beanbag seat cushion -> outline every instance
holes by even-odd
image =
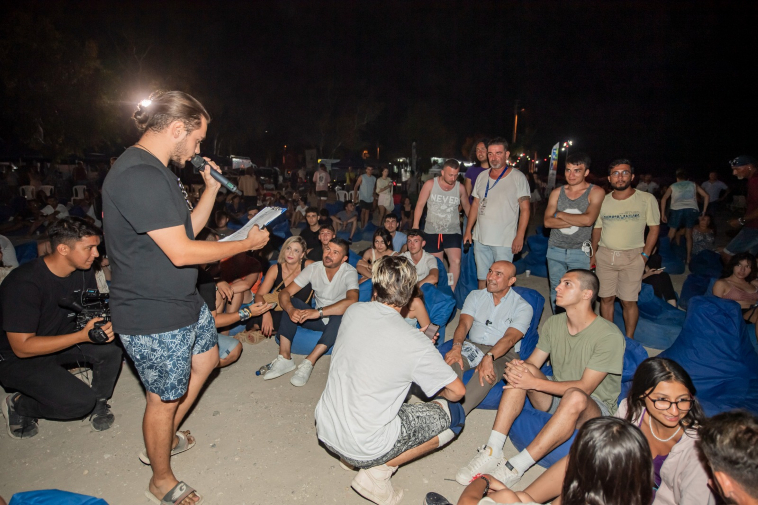
[[[350,249],[348,259],[348,263],[355,268],[357,267],[357,263],[361,258],[362,257],[355,252],[351,250]]]
[[[691,273],[709,277],[720,277],[723,268],[720,255],[713,251],[705,250],[700,252],[692,257],[689,265],[689,269]]]
[[[538,339],[538,326],[544,309],[545,299],[540,293],[532,289],[518,286],[514,286],[513,289],[527,301],[533,307],[533,315],[529,328],[521,341],[521,346],[520,355],[524,360],[534,349]],[[495,410],[498,408],[505,384],[504,380],[502,379],[495,384],[484,399],[477,408],[489,410]],[[443,357],[452,347],[453,340],[451,339],[438,346],[438,348]],[[464,373],[463,380],[464,384],[469,382],[474,373],[473,369]]]
[[[32,241],[21,244],[14,247],[19,265],[24,264],[38,257],[38,252],[37,245],[36,241]]]
[[[437,261],[437,266],[439,275],[438,280],[437,289],[448,296],[453,297],[453,293],[451,288],[448,282],[448,273],[445,266],[443,261],[436,257]]]
[[[356,236],[358,236],[360,240],[368,241],[372,241],[374,232],[378,228],[373,222],[369,220],[366,225],[361,232],[360,236],[357,235],[358,232],[356,232]]]
[[[334,216],[341,211],[344,210],[344,206],[343,202],[336,202],[334,203],[328,203],[324,205],[324,206],[329,213],[330,216]]]
[[[690,375],[697,389],[697,396],[709,416],[729,410],[742,408],[758,415],[758,356],[754,349],[738,303],[707,295],[691,298],[684,326],[679,336],[670,348],[663,352],[661,356],[677,361]]]
[[[106,501],[102,499],[55,489],[41,490],[17,493],[11,497],[9,505],[109,505]]]
[[[655,296],[652,286],[643,283],[638,299],[639,319],[634,336],[635,340],[647,347],[664,350],[671,346],[681,332],[685,317],[685,313],[670,305],[663,300]],[[614,322],[622,332],[626,333],[620,301],[616,301],[614,313]]]
[[[347,230],[343,230],[337,231],[337,237],[342,239],[346,241],[350,240],[350,231],[349,229]]]
[[[454,294],[457,308],[461,310],[466,298],[471,291],[478,289],[478,282],[476,274],[476,266],[474,254],[474,248],[471,246],[467,252],[462,252],[461,265],[461,270]]]
[[[548,277],[547,269],[546,254],[548,246],[548,238],[540,234],[530,236],[526,240],[526,248],[528,253],[514,263],[516,267],[516,274],[522,274],[528,269],[532,275],[540,277]]]
[[[441,336],[444,338],[444,331],[447,324],[453,317],[455,310],[455,300],[452,295],[446,293],[430,284],[425,284],[420,288],[423,294],[425,307],[429,316],[431,323],[439,325],[442,332]]]
[[[671,275],[683,274],[685,270],[685,264],[681,254],[681,249],[683,246],[672,245],[668,237],[666,236],[661,236],[658,243],[658,252],[662,258],[661,266],[665,267],[665,271]],[[686,249],[684,249],[684,254],[686,254]]]
[[[706,294],[711,281],[715,277],[692,273],[686,277],[678,302],[678,306],[686,310],[688,307],[689,300],[696,296],[701,296]]]

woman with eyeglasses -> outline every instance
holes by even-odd
[[[643,361],[637,369],[627,398],[622,401],[615,416],[626,419],[641,430],[650,448],[653,468],[654,496],[653,505],[704,505],[716,503],[708,486],[708,476],[699,459],[695,444],[698,439],[698,431],[706,419],[703,411],[695,396],[697,390],[687,372],[675,361],[654,356]],[[523,491],[515,492],[505,488],[491,476],[485,476],[490,480],[489,489],[498,489],[499,496],[490,495],[494,503],[503,504],[520,503],[545,503],[557,497],[551,504],[566,504],[565,497],[560,498],[567,473],[568,457],[564,457],[547,470]],[[615,502],[601,500],[593,503],[608,505]],[[622,487],[623,475],[619,475],[619,486]]]

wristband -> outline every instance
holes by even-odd
[[[242,308],[238,311],[239,317],[240,322],[246,321],[248,319],[252,317],[251,311],[250,311],[249,307],[245,307],[243,308]]]
[[[557,212],[555,212],[553,217],[556,218],[557,218]]]
[[[461,342],[455,342],[451,345],[454,346],[461,346],[462,348],[463,343]]]
[[[644,252],[639,253],[643,256],[649,259],[649,256],[643,251]]]
[[[484,475],[480,475],[479,479],[480,478],[486,481],[485,489],[483,491],[482,498],[486,497],[489,491],[490,487],[490,481]]]

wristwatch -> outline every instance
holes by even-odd
[[[320,318],[323,318],[324,316],[323,311],[323,307],[317,307],[316,309],[319,313]]]
[[[493,353],[492,352],[488,352],[484,355],[491,357],[493,361],[496,359]]]

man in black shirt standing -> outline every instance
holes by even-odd
[[[33,437],[38,431],[37,418],[68,420],[91,415],[90,421],[94,430],[101,431],[110,428],[115,419],[107,403],[112,394],[122,361],[121,348],[111,344],[114,336],[110,321],[102,326],[108,338],[108,343],[97,345],[90,340],[88,333],[101,318],[91,319],[82,330],[76,331],[76,314],[72,309],[61,307],[59,302],[64,298],[80,300],[79,293],[88,289],[98,290],[91,264],[98,255],[99,232],[80,218],[63,218],[48,229],[52,253],[14,269],[0,286],[0,382],[5,387],[19,391],[5,396],[1,405],[10,436],[17,439]],[[92,367],[92,388],[72,375],[65,367],[86,364]]]
[[[194,489],[175,478],[170,465],[170,456],[189,449],[196,443],[189,433],[177,431],[205,381],[219,361],[216,330],[211,313],[196,290],[197,270],[188,266],[213,262],[245,251],[261,249],[268,242],[268,232],[253,227],[245,239],[239,241],[211,242],[193,240],[207,222],[220,186],[210,175],[210,170],[218,168],[212,163],[202,173],[206,188],[196,207],[192,208],[181,182],[168,168],[170,161],[182,167],[200,150],[200,144],[205,137],[210,116],[197,100],[182,92],[154,93],[150,100],[142,101],[133,117],[142,135],[139,142],[125,151],[114,164],[103,185],[104,228],[108,238],[109,259],[112,267],[111,302],[113,325],[134,364],[147,391],[147,400],[143,428],[147,456],[140,459],[151,464],[154,475],[149,484],[149,498],[185,505],[194,504],[202,498]]]

